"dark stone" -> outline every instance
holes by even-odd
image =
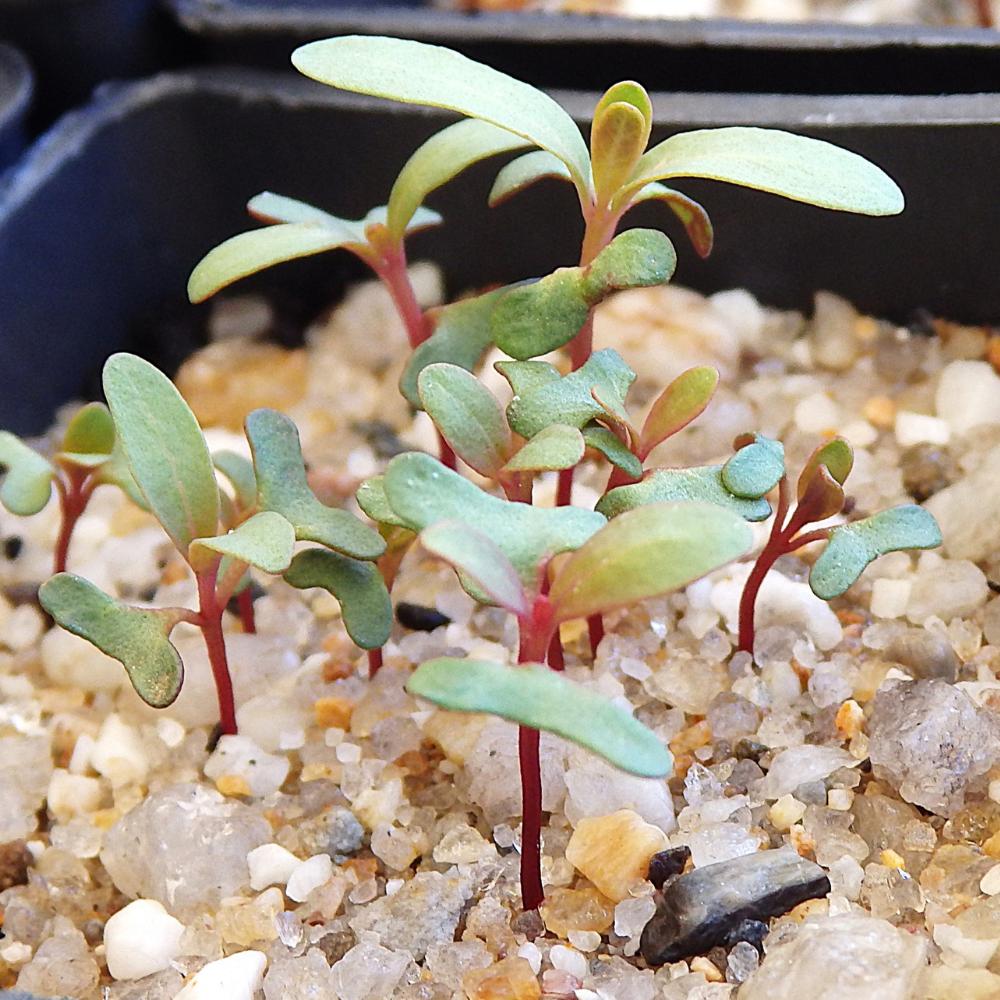
[[[746,738],[742,738],[736,744],[734,748],[734,754],[738,760],[751,760],[757,763],[762,755],[768,752],[770,748],[756,741]]]
[[[3,553],[5,558],[9,560],[14,560],[18,558],[23,548],[23,540],[20,536],[10,536],[3,540]]]
[[[377,456],[386,459],[391,459],[397,455],[410,450],[399,438],[394,428],[383,420],[357,421],[352,425],[352,429],[365,438]]]
[[[365,838],[364,827],[349,808],[342,806],[335,806],[324,814],[328,833],[326,852],[336,859],[352,855],[362,848]]]
[[[730,948],[743,941],[751,944],[762,956],[763,952],[763,942],[769,931],[768,923],[754,919],[744,919],[738,923],[726,937],[724,942],[726,947]]]
[[[802,858],[790,849],[764,851],[700,868],[681,876],[667,886],[655,914],[643,931],[640,946],[642,956],[651,965],[659,965],[702,953],[726,941],[746,921],[763,921],[786,912],[805,900],[825,896],[830,890],[829,879],[818,865]]]
[[[681,873],[691,855],[690,848],[684,845],[656,853],[650,860],[647,878],[658,889],[662,888],[667,879]]]
[[[904,488],[916,502],[921,503],[954,482],[960,475],[960,469],[956,460],[946,448],[928,443],[919,443],[905,450],[900,457],[900,466]]]
[[[352,931],[345,927],[322,936],[317,942],[317,946],[322,952],[328,963],[332,965],[341,960],[344,956],[356,943],[356,937]]]
[[[440,627],[450,624],[451,620],[448,616],[432,608],[406,602],[399,602],[396,607],[396,619],[403,627],[417,631],[431,632]]]
[[[896,662],[917,680],[940,679],[952,684],[957,680],[959,669],[958,658],[947,638],[922,628],[912,628],[893,640],[885,652],[885,658]]]
[[[24,840],[15,840],[0,845],[0,892],[15,886],[24,885],[28,883],[28,870],[34,862],[33,856]]]

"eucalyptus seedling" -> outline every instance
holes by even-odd
[[[102,403],[91,403],[82,407],[69,422],[58,451],[50,461],[9,432],[0,431],[0,468],[5,474],[0,490],[0,503],[10,512],[18,516],[29,516],[39,513],[49,503],[54,488],[58,496],[60,508],[60,525],[53,558],[53,573],[66,570],[69,549],[75,527],[96,489],[103,484],[116,485],[135,503],[144,506],[144,502],[124,461],[110,413]]]
[[[649,777],[665,777],[672,768],[669,754],[658,738],[626,713],[543,665],[554,634],[562,622],[598,614],[676,589],[746,553],[751,543],[751,530],[740,517],[717,506],[705,504],[668,504],[645,507],[598,528],[561,563],[551,563],[558,545],[525,531],[525,511],[565,520],[571,513],[597,525],[601,516],[569,506],[543,511],[491,497],[475,514],[432,521],[419,535],[424,548],[455,566],[466,589],[481,601],[502,607],[517,617],[519,628],[518,668],[487,661],[441,658],[422,663],[407,682],[407,690],[449,710],[487,712],[519,723],[519,759],[522,795],[521,891],[525,909],[537,909],[544,897],[540,871],[541,794],[539,731],[551,731],[595,752],[625,771]],[[393,471],[391,464],[386,483],[390,503],[397,504]]]
[[[84,638],[123,664],[138,695],[152,707],[167,707],[178,696],[183,680],[183,665],[169,634],[182,621],[200,628],[205,640],[218,697],[222,734],[236,733],[236,711],[222,625],[223,612],[251,568],[279,576],[298,588],[324,587],[340,600],[345,626],[359,646],[380,646],[387,638],[392,617],[387,594],[373,562],[385,550],[381,536],[348,513],[323,506],[308,488],[294,424],[280,413],[258,410],[247,418],[247,431],[254,457],[254,499],[246,494],[251,482],[246,469],[223,458],[230,480],[244,484],[243,503],[257,510],[231,530],[224,530],[225,510],[212,458],[196,418],[169,379],[150,364],[130,354],[116,354],[104,366],[104,389],[126,462],[146,504],[190,568],[198,586],[199,608],[146,609],[123,604],[78,576],[61,572],[40,587],[41,603],[61,626]],[[316,541],[321,547],[295,552],[296,541]]]
[[[792,508],[791,488],[784,472],[780,476],[774,522],[767,542],[756,560],[741,595],[739,611],[739,649],[753,654],[755,603],[763,581],[777,559],[817,541],[828,543],[810,569],[809,586],[824,601],[843,595],[872,561],[883,554],[901,550],[934,548],[942,543],[941,530],[931,513],[916,505],[901,505],[846,524],[802,530],[845,511],[846,499],[843,485],[853,467],[853,451],[846,440],[836,436],[813,451],[799,477],[796,490],[797,504]],[[772,472],[761,473],[758,459],[751,455],[748,461],[736,464],[736,474],[727,476],[727,486],[737,494],[757,475],[770,479]],[[737,439],[734,462],[754,444],[751,434]]]
[[[557,178],[573,185],[585,224],[577,268],[563,268],[537,282],[509,289],[491,313],[493,342],[517,359],[528,359],[567,344],[575,369],[583,365],[592,351],[592,310],[602,296],[596,295],[594,266],[613,240],[622,218],[636,205],[650,200],[665,203],[682,221],[698,253],[708,254],[713,240],[711,221],[702,206],[662,182],[685,176],[725,181],[831,209],[876,216],[897,214],[903,207],[903,193],[883,171],[858,155],[825,142],[770,129],[731,127],[676,134],[648,148],[654,119],[650,98],[640,84],[628,80],[611,86],[598,102],[591,122],[589,148],[574,120],[552,98],[531,86],[445,48],[391,37],[344,36],[310,43],[296,50],[291,61],[303,74],[331,86],[408,103],[446,108],[509,133],[534,148],[501,168],[489,197],[494,205],[542,178]],[[676,260],[672,247],[663,235],[642,229],[634,239],[644,252],[615,255],[601,282],[621,288],[642,284],[643,268],[658,282],[670,280]],[[455,132],[426,155],[428,170],[438,177],[452,177],[478,153],[477,132]],[[560,500],[569,503],[572,469],[561,473]],[[414,198],[427,194],[416,188]]]

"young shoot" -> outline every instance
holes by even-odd
[[[417,532],[425,549],[456,567],[464,588],[477,600],[504,608],[517,617],[519,632],[518,666],[443,657],[420,665],[407,684],[408,690],[449,710],[488,712],[518,722],[523,811],[521,884],[524,907],[535,910],[544,897],[540,867],[541,793],[539,731],[550,731],[581,744],[631,773],[657,777],[669,774],[670,758],[662,744],[630,716],[544,665],[554,635],[563,622],[607,611],[674,590],[746,553],[752,541],[749,527],[740,516],[711,504],[665,504],[645,507],[609,524],[601,514],[569,506],[544,509],[492,496],[425,455],[414,452],[393,458],[381,480],[368,483],[367,507]],[[552,559],[561,552],[572,552],[561,566]]]
[[[111,356],[104,368],[104,389],[126,462],[144,500],[190,568],[197,584],[198,608],[134,608],[106,594],[82,578],[63,571],[45,583],[38,592],[42,605],[62,627],[84,638],[123,664],[138,695],[152,707],[167,707],[178,696],[183,680],[183,663],[169,636],[182,620],[202,630],[217,691],[222,735],[237,733],[236,708],[222,624],[227,602],[245,583],[250,568],[283,577],[296,588],[324,587],[340,601],[346,629],[361,647],[380,646],[387,638],[392,619],[388,596],[372,561],[384,552],[382,537],[348,513],[323,506],[308,488],[295,426],[282,414],[260,409],[247,417],[247,435],[253,451],[253,499],[246,494],[251,478],[246,468],[222,457],[232,483],[244,486],[242,500],[231,500],[220,491],[212,458],[196,418],[168,378],[147,362],[126,353]],[[226,531],[227,515],[240,503],[256,512]],[[322,547],[295,552],[296,541],[314,541]]]
[[[753,654],[756,600],[767,573],[779,558],[814,542],[826,541],[826,546],[812,566],[809,576],[810,589],[820,598],[828,601],[845,593],[871,562],[883,554],[901,550],[934,548],[942,543],[940,530],[932,514],[917,505],[901,505],[846,524],[803,530],[814,524],[847,512],[847,501],[843,487],[853,465],[853,451],[845,439],[836,436],[814,450],[799,477],[796,490],[796,505],[792,507],[790,485],[783,469],[778,485],[778,498],[772,530],[746,581],[739,606],[739,650]],[[734,443],[738,450],[726,475],[727,487],[737,494],[773,477],[773,461],[755,449],[754,435],[744,435]]]
[[[105,484],[117,486],[135,503],[144,507],[144,502],[124,461],[110,413],[102,403],[91,403],[82,407],[69,422],[57,452],[50,461],[9,432],[0,431],[0,471],[5,473],[0,489],[0,504],[15,516],[30,516],[41,512],[49,502],[54,488],[59,498],[60,524],[53,559],[53,573],[65,572],[74,529],[96,489]]]

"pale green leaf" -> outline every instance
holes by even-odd
[[[211,455],[216,469],[222,473],[232,486],[238,507],[243,511],[249,511],[255,507],[257,499],[257,484],[252,462],[235,452],[227,450],[221,450]]]
[[[557,622],[603,613],[676,590],[744,555],[753,545],[753,533],[743,517],[711,503],[661,503],[641,507],[615,518],[572,554],[562,567],[549,593]]]
[[[188,298],[193,303],[200,303],[235,281],[259,272],[276,264],[340,248],[359,249],[356,233],[314,223],[288,223],[275,225],[239,234],[228,239],[213,249],[197,264],[188,280]]]
[[[693,247],[700,257],[706,258],[710,255],[714,242],[714,230],[708,213],[700,203],[681,193],[657,182],[651,182],[631,196],[630,207],[651,200],[661,201],[669,207],[682,224]]]
[[[549,362],[535,360],[521,361],[501,361],[495,362],[494,367],[508,382],[515,396],[523,396],[546,385],[560,381],[562,376],[557,368]]]
[[[470,166],[493,155],[521,148],[531,144],[529,140],[482,120],[470,119],[449,126],[432,136],[413,153],[398,175],[389,197],[387,226],[391,233],[401,239],[414,213],[429,194]]]
[[[749,442],[739,448],[722,467],[722,482],[726,489],[737,497],[755,499],[762,497],[777,485],[784,474],[784,448],[781,442],[759,434],[747,435]]]
[[[361,241],[363,237],[363,231],[358,224],[341,219],[308,203],[286,196],[266,191],[251,198],[247,204],[247,210],[249,214],[260,221],[270,224],[286,223],[291,224],[320,224],[335,232],[339,232],[346,238]]]
[[[297,427],[290,418],[274,410],[258,409],[248,415],[245,422],[246,435],[250,443],[258,487],[259,508],[279,513],[293,526],[296,538],[301,541],[314,541],[343,554],[358,559],[377,559],[385,550],[385,543],[379,534],[347,511],[326,506],[317,499],[308,485]]]
[[[505,465],[503,471],[507,473],[524,472],[555,471],[574,467],[582,460],[585,449],[584,437],[578,428],[562,424],[551,424],[532,437]]]
[[[573,507],[543,508],[508,501],[492,496],[426,454],[408,453],[394,458],[388,465],[384,479],[385,492],[392,510],[411,530],[420,531],[440,521],[459,520],[488,536],[514,566],[525,587],[536,587],[539,567],[550,556],[576,548],[605,523],[605,518],[598,513]]]
[[[498,367],[514,388],[517,378],[520,386],[524,384],[522,371],[528,371],[530,380],[537,374],[544,383],[515,394],[507,408],[507,416],[511,429],[529,440],[546,427],[556,423],[582,428],[593,420],[605,418],[606,410],[593,396],[594,389],[602,401],[620,420],[628,421],[623,402],[636,376],[614,349],[604,349],[593,353],[583,366],[566,376],[550,382],[534,362],[508,362]],[[520,369],[523,364],[534,365],[529,369]]]
[[[213,536],[217,531],[219,520],[219,491],[209,450],[195,416],[169,379],[152,365],[134,355],[119,353],[112,356],[105,364],[103,378],[104,389],[130,469],[151,510],[181,553],[185,555],[193,538]]]
[[[481,475],[495,478],[506,460],[511,447],[510,435],[501,405],[489,390],[465,369],[452,364],[433,364],[423,369],[418,380],[419,393],[424,408],[442,435],[460,458]]]
[[[59,573],[44,583],[39,591],[39,600],[47,612],[66,630],[85,639],[109,656],[122,663],[137,694],[151,707],[162,708],[171,704],[179,693],[183,678],[183,667],[180,656],[167,637],[180,618],[176,610],[149,610],[133,608],[111,598],[86,580],[68,573]]]
[[[647,133],[643,143],[648,142],[648,137],[652,124],[652,103],[648,93],[642,85],[634,81],[626,80],[615,84],[608,88],[596,105],[593,116],[595,120],[606,108],[615,103],[624,102],[631,105],[639,111],[647,125]]]
[[[629,450],[619,437],[607,428],[596,424],[590,424],[583,429],[583,436],[587,447],[597,450],[610,462],[623,471],[633,479],[638,479],[642,476],[643,470],[642,463],[638,457]]]
[[[719,381],[719,371],[711,366],[700,366],[685,370],[667,386],[653,404],[644,422],[639,441],[639,454],[645,458],[658,445],[684,428],[703,412],[713,397]]]
[[[499,547],[483,534],[461,520],[439,521],[420,533],[420,542],[426,550],[454,566],[494,603],[520,617],[524,617],[530,612],[531,604],[516,571]]]
[[[0,473],[4,474],[0,488],[0,501],[7,510],[18,516],[29,516],[40,512],[46,505],[51,495],[54,470],[49,462],[10,432],[0,430]]]
[[[446,48],[408,40],[383,37],[345,36],[310,43],[297,49],[292,56],[293,65],[306,76],[335,87],[403,102],[444,108],[497,125],[556,155],[572,171],[576,185],[582,192],[589,188],[590,165],[586,144],[571,117],[550,97],[533,87]]]
[[[542,179],[551,178],[573,182],[567,166],[556,157],[543,150],[536,150],[520,156],[508,163],[498,172],[488,197],[489,207],[496,207],[504,201]]]
[[[670,240],[660,231],[647,229],[632,229],[618,235],[596,257],[587,271],[584,283],[584,294],[591,305],[597,304],[614,291],[630,288],[657,286],[669,281],[676,267],[676,253]]]
[[[116,436],[116,440],[110,456],[96,468],[94,475],[97,482],[116,486],[137,506],[144,510],[149,510],[149,505],[133,476],[126,457],[124,451],[120,437]]]
[[[361,648],[372,649],[382,646],[389,639],[392,623],[392,608],[387,588],[377,568],[373,563],[349,558],[327,550],[308,549],[296,555],[283,578],[291,585],[299,589],[318,587],[325,589],[336,598],[340,605],[344,625],[352,640]]]
[[[625,512],[648,504],[664,502],[707,502],[727,508],[748,521],[764,521],[770,516],[771,508],[766,500],[738,498],[731,494],[722,483],[720,465],[682,469],[656,469],[640,482],[615,488],[606,493],[597,504],[597,510],[609,518],[614,518]]]
[[[904,505],[880,512],[862,520],[833,528],[827,545],[811,569],[809,579],[810,588],[821,599],[830,600],[842,594],[856,581],[868,564],[883,554],[900,550],[933,548],[941,545],[942,537],[938,524],[930,513],[917,505]]]
[[[628,179],[645,149],[649,134],[649,124],[641,111],[632,104],[624,101],[614,101],[605,105],[599,105],[592,122],[590,143],[593,174],[596,192],[600,203],[606,203]]]
[[[826,468],[835,482],[843,486],[852,469],[854,459],[852,446],[842,437],[834,437],[817,447],[806,462],[797,484],[797,493],[800,500],[809,488],[819,466]]]
[[[60,447],[59,460],[75,464],[89,466],[99,465],[108,459],[114,449],[116,436],[113,419],[107,407],[98,402],[91,402],[80,408],[69,422]]]
[[[378,475],[362,483],[356,492],[356,499],[361,510],[376,523],[393,527],[409,529],[409,524],[398,516],[392,509],[385,492],[384,481],[384,476]]]
[[[666,777],[672,769],[672,758],[663,743],[648,729],[612,702],[540,664],[532,664],[510,667],[495,662],[443,657],[420,664],[405,686],[410,693],[451,711],[490,713],[535,730],[553,733],[592,751],[622,770],[645,777]]]
[[[501,288],[473,298],[463,299],[428,312],[427,317],[434,332],[413,351],[400,378],[400,391],[410,404],[419,409],[421,405],[418,389],[418,380],[421,371],[430,364],[447,362],[472,371],[492,344],[490,317],[495,304],[508,288]]]
[[[904,207],[903,195],[897,185],[881,169],[857,154],[826,142],[777,130],[746,127],[727,127],[676,134],[649,150],[640,160],[631,181],[621,194],[625,198],[651,182],[676,177],[700,177],[746,186],[825,208],[877,216],[898,214]]]
[[[536,357],[562,347],[574,338],[589,316],[591,305],[584,293],[584,270],[578,267],[561,268],[538,280],[522,284],[509,290],[498,300],[490,318],[493,341],[501,350],[515,358],[523,360]]]
[[[216,557],[222,555],[257,568],[269,574],[282,574],[291,563],[296,539],[293,527],[284,517],[271,511],[263,511],[256,514],[225,534],[209,538],[197,538],[190,544],[189,559],[196,571],[207,569]]]

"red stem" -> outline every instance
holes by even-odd
[[[559,672],[564,671],[564,653],[559,630],[554,629],[547,653],[547,662],[549,667],[553,670]]]
[[[367,655],[369,670],[369,679],[374,678],[383,665],[383,652],[381,647],[367,650]]]
[[[237,594],[237,601],[241,623],[244,633],[251,634],[256,634],[255,616],[252,591],[249,585]]]
[[[237,727],[233,688],[227,660],[225,641],[222,629],[222,617],[224,606],[218,602],[216,591],[216,582],[218,567],[217,563],[210,571],[196,574],[200,602],[198,620],[207,649],[217,692],[220,718],[220,731],[222,735],[236,735]]]
[[[603,616],[599,613],[592,616],[587,619],[590,644],[592,656],[596,657],[598,647],[604,636],[604,629]]]
[[[977,25],[984,28],[991,28],[995,25],[993,14],[991,0],[973,0],[973,2]]]
[[[454,451],[439,430],[437,430],[438,448],[439,459],[443,465],[454,471],[457,467],[456,456]]]
[[[77,522],[87,505],[95,487],[88,479],[88,473],[80,470],[67,471],[65,484],[59,477],[55,479],[60,505],[60,528],[55,548],[53,561],[54,573],[65,572],[67,568],[68,552],[73,532]]]
[[[414,349],[426,339],[428,335],[423,312],[420,307],[408,273],[405,246],[401,242],[387,249],[379,261],[372,266],[387,288],[406,330],[410,346]]]

